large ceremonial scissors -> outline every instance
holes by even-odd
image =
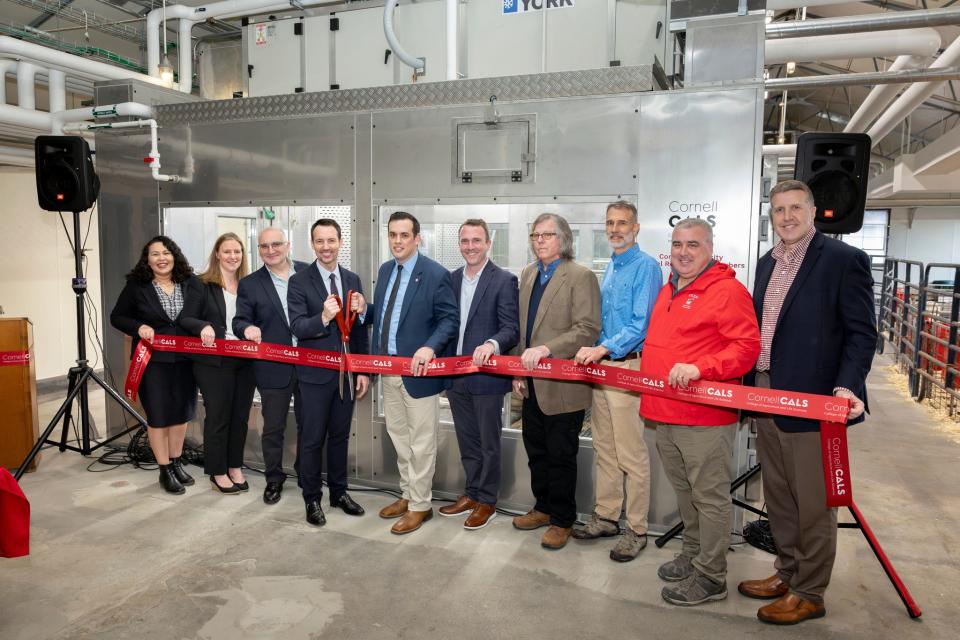
[[[344,380],[346,377],[350,399],[354,400],[354,389],[352,373],[348,370],[346,363],[350,354],[349,343],[350,333],[358,312],[351,310],[351,304],[355,291],[349,290],[346,296],[346,305],[338,295],[333,295],[341,309],[335,317],[341,338],[341,356],[339,366],[339,392],[341,400],[344,399]]]

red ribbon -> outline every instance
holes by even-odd
[[[0,366],[12,366],[28,364],[30,360],[30,351],[2,351],[0,354]]]
[[[702,380],[694,381],[686,388],[672,388],[664,377],[647,375],[631,369],[596,364],[582,365],[566,360],[548,358],[540,361],[535,370],[528,371],[517,356],[493,356],[482,366],[474,365],[471,356],[437,358],[427,363],[426,376],[446,376],[480,373],[574,381],[612,386],[644,394],[726,408],[810,419],[821,421],[825,476],[829,506],[849,506],[852,500],[845,423],[850,400],[831,396],[769,389]],[[141,341],[134,355],[125,385],[125,396],[133,400],[152,350],[230,356],[339,370],[342,356],[336,352],[266,343],[257,344],[245,341],[217,340],[213,346],[204,346],[199,338],[157,335],[151,345]],[[410,358],[405,357],[346,354],[345,368],[355,373],[391,375],[410,375]]]

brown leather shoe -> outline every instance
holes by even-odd
[[[409,533],[415,531],[420,528],[422,524],[433,517],[433,509],[425,511],[408,511],[395,523],[391,529],[391,533],[400,535]]]
[[[553,525],[551,525],[544,534],[541,540],[541,546],[548,549],[558,550],[564,547],[571,536],[572,528],[564,528]]]
[[[401,498],[380,510],[379,515],[381,518],[388,519],[397,518],[402,516],[408,512],[408,501]]]
[[[465,495],[461,495],[455,503],[442,507],[438,511],[440,515],[450,517],[462,515],[471,512],[479,504]]]
[[[514,517],[512,521],[514,528],[521,530],[532,530],[549,525],[550,516],[533,509],[526,514]]]
[[[815,603],[805,599],[793,593],[789,592],[772,603],[760,608],[757,613],[757,617],[764,622],[779,625],[793,625],[811,619],[824,617],[826,613],[824,605]]]
[[[490,504],[478,503],[474,509],[464,522],[464,528],[470,530],[476,530],[485,527],[497,514],[495,504]]]
[[[748,580],[740,582],[738,586],[738,591],[743,595],[750,598],[759,599],[771,599],[780,598],[789,592],[789,585],[783,582],[776,573],[766,579],[756,580]]]

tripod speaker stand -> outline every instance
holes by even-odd
[[[147,424],[144,418],[115,390],[95,373],[89,364],[86,353],[84,297],[86,293],[86,281],[82,271],[82,259],[80,243],[80,212],[74,211],[73,217],[75,276],[71,284],[76,297],[77,345],[78,358],[75,366],[70,368],[68,375],[69,384],[67,396],[44,431],[17,470],[14,477],[19,480],[42,447],[46,444],[57,445],[60,452],[69,450],[88,455],[111,442]],[[140,423],[94,445],[91,441],[88,384],[91,380],[102,388],[108,397],[116,402]],[[81,433],[76,447],[67,443],[68,430],[73,416],[73,404],[77,401]],[[50,440],[50,435],[61,420],[63,425],[59,441]]]
[[[55,415],[16,472],[15,478],[18,482],[45,443],[58,445],[60,451],[71,450],[87,455],[147,423],[123,397],[96,374],[90,366],[86,354],[86,331],[84,298],[87,289],[82,267],[82,248],[80,242],[80,212],[88,209],[96,200],[99,190],[99,181],[94,170],[89,146],[83,138],[75,136],[38,136],[35,142],[36,177],[39,206],[48,211],[73,210],[73,247],[75,270],[72,286],[76,299],[77,345],[78,359],[68,373],[68,394]],[[88,384],[91,380],[100,386],[106,394],[140,423],[94,445],[91,441]],[[67,445],[68,428],[73,420],[73,403],[77,400],[81,428],[77,446]],[[48,438],[62,418],[63,424],[60,441],[53,441]]]

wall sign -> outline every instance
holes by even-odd
[[[553,9],[570,8],[574,8],[574,0],[503,0],[502,5],[502,15],[511,15],[529,12],[536,12]]]

